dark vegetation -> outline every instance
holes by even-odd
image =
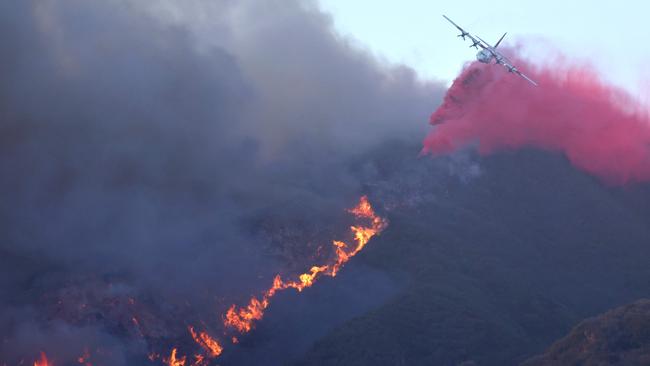
[[[299,365],[503,365],[516,364],[543,350],[582,319],[646,296],[650,291],[650,269],[647,265],[650,239],[650,197],[648,186],[610,187],[574,169],[561,155],[536,151],[517,151],[477,159],[481,167],[481,175],[463,181],[462,174],[420,180],[421,190],[432,194],[413,206],[388,212],[391,226],[359,257],[359,261],[388,272],[404,285],[398,293],[371,311],[344,324],[316,343]],[[412,173],[413,165],[436,165],[425,158],[411,164],[398,154],[378,154],[372,158],[381,171],[373,197],[377,203],[393,199],[380,189],[382,180],[395,188]]]
[[[650,300],[644,299],[615,309],[593,318],[587,319],[574,328],[567,336],[555,343],[542,355],[535,357],[524,363],[525,366],[562,365],[650,365]]]

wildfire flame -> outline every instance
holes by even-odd
[[[222,352],[223,348],[218,341],[213,338],[205,332],[196,333],[193,327],[189,326],[188,329],[191,335],[195,342],[201,346],[208,354],[212,358],[218,357]]]
[[[311,267],[309,272],[298,275],[298,281],[283,281],[279,275],[275,276],[272,286],[262,295],[261,300],[254,296],[245,307],[237,308],[235,304],[229,308],[224,318],[224,325],[241,333],[249,332],[252,328],[254,323],[263,317],[265,309],[269,306],[271,298],[279,291],[292,288],[300,292],[311,285],[321,276],[336,276],[344,264],[363,249],[372,237],[380,233],[387,225],[387,221],[376,215],[367,197],[363,196],[357,206],[347,211],[357,217],[370,220],[370,226],[351,226],[350,228],[353,233],[356,244],[351,250],[344,241],[332,241],[336,258],[332,263]]]
[[[271,287],[262,294],[261,298],[252,297],[247,305],[239,308],[234,303],[223,317],[223,324],[227,327],[242,333],[250,332],[255,322],[262,319],[265,310],[270,304],[270,300],[277,292],[291,288],[299,292],[311,286],[322,276],[335,277],[344,265],[353,257],[361,251],[374,236],[382,232],[387,227],[387,220],[376,215],[367,197],[362,196],[357,206],[347,211],[368,224],[364,225],[354,225],[350,227],[354,239],[354,245],[350,245],[344,241],[332,240],[334,258],[325,264],[312,266],[308,271],[299,275],[297,280],[288,281],[282,279],[279,274],[274,277]],[[193,327],[189,325],[188,330],[194,341],[202,348],[204,352],[192,355],[189,361],[186,355],[180,356],[176,347],[172,349],[169,358],[162,358],[163,362],[168,366],[208,366],[209,360],[219,357],[223,351],[223,347],[221,343],[206,332],[202,331],[197,332]],[[91,354],[86,347],[83,354],[75,360],[83,366],[91,366]],[[48,360],[44,352],[40,352],[40,358],[34,362],[33,366],[55,366],[52,362]],[[140,335],[143,336],[140,321],[133,315],[131,320]],[[152,352],[147,355],[151,363],[161,359],[161,355]],[[235,336],[231,336],[232,344],[237,344],[240,340]],[[129,304],[133,305],[136,301],[129,298]]]
[[[54,365],[50,362],[48,360],[45,353],[41,351],[40,355],[40,359],[35,361],[34,364],[34,366],[52,366]]]
[[[92,366],[92,363],[90,361],[91,356],[88,348],[84,348],[84,353],[76,359],[77,363],[78,363],[84,366]],[[33,362],[33,366],[54,366],[53,362],[49,361],[45,353],[40,351],[40,358]],[[21,363],[22,365],[22,360]],[[5,365],[7,364],[2,364]]]
[[[200,354],[196,354],[198,355],[194,355],[195,360],[193,364],[193,366],[200,366],[204,365],[205,360],[205,356],[204,356]]]
[[[168,365],[169,366],[185,366],[186,362],[186,358],[185,356],[178,358],[177,357],[177,349],[173,348],[170,355],[169,359],[166,360]]]

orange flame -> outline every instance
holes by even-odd
[[[210,357],[213,358],[218,357],[222,353],[223,349],[220,343],[205,332],[196,333],[193,327],[189,326],[188,329],[192,337],[196,343],[200,345],[203,349],[207,351]]]
[[[178,358],[177,357],[177,349],[173,348],[171,352],[171,354],[168,360],[166,360],[168,366],[185,366],[186,362],[186,358],[185,356]]]
[[[368,200],[367,196],[361,196],[359,204],[355,207],[347,211],[358,217],[362,217],[369,218],[373,219],[378,218],[375,213],[371,205]]]
[[[332,240],[334,258],[327,264],[313,266],[306,272],[299,275],[297,280],[289,281],[282,280],[281,275],[276,275],[270,288],[263,293],[260,299],[252,297],[247,305],[239,308],[233,304],[223,318],[224,325],[241,333],[249,332],[256,321],[261,320],[266,309],[270,304],[270,300],[277,292],[291,288],[299,292],[311,286],[322,276],[335,277],[344,265],[353,257],[361,251],[374,236],[382,232],[387,227],[387,220],[376,215],[367,197],[362,196],[358,205],[347,211],[359,219],[370,223],[366,225],[356,225],[350,227],[356,244],[352,246],[342,241]],[[193,355],[193,360],[188,361],[188,356],[179,356],[177,348],[173,348],[169,357],[161,360],[168,366],[206,366],[209,362],[209,358],[215,358],[221,355],[223,351],[223,346],[206,332],[196,332],[193,327],[189,325],[188,329],[193,339],[205,352]],[[81,356],[77,358],[77,362],[85,366],[93,366],[90,362],[91,356],[87,347]],[[40,359],[34,362],[33,366],[55,366],[47,358],[44,352],[40,352]],[[135,316],[130,319],[138,331],[142,336],[141,324]],[[148,354],[148,358],[152,362],[162,357],[154,352]],[[233,335],[231,339],[233,344],[239,343],[239,339]],[[129,304],[133,305],[136,301],[129,298]]]
[[[34,366],[53,366],[53,363],[49,362],[44,352],[41,352],[40,355],[40,360],[36,360],[34,363]]]
[[[204,356],[200,354],[195,354],[197,355],[194,355],[195,360],[193,364],[193,366],[200,366],[205,365],[205,358]]]
[[[253,296],[247,306],[238,308],[234,304],[228,309],[224,317],[224,325],[241,333],[249,332],[252,328],[254,323],[262,318],[265,310],[270,304],[270,300],[278,291],[293,288],[300,292],[306,288],[312,286],[318,277],[323,275],[332,277],[336,276],[344,264],[363,249],[372,237],[380,233],[387,225],[387,220],[377,216],[374,211],[366,196],[362,196],[358,205],[347,211],[359,218],[370,220],[370,226],[350,226],[356,245],[352,250],[348,250],[348,245],[341,241],[333,241],[334,252],[337,258],[331,263],[319,266],[313,266],[309,271],[298,276],[299,281],[283,281],[279,274],[274,278],[272,286],[264,293],[261,300]]]

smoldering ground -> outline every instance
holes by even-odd
[[[426,117],[442,95],[441,85],[419,81],[411,69],[383,64],[333,33],[331,17],[319,11],[315,3],[302,1],[234,2],[187,1],[146,3],[124,0],[106,2],[9,0],[0,4],[0,45],[3,57],[0,67],[0,149],[1,283],[0,354],[4,363],[33,362],[41,350],[62,363],[76,359],[86,346],[93,352],[93,364],[129,364],[186,336],[187,323],[197,322],[212,330],[219,326],[219,308],[246,298],[268,284],[272,274],[302,267],[320,241],[332,239],[345,212],[364,190],[366,177],[375,173],[357,158],[389,141],[418,141],[423,134]],[[375,278],[377,296],[390,292],[383,276],[361,275]],[[356,296],[361,308],[370,302]]]

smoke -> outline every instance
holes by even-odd
[[[0,65],[0,250],[0,362],[29,361],[44,349],[64,363],[86,346],[112,353],[104,358],[114,365],[142,362],[129,357],[165,347],[186,332],[185,321],[216,328],[219,310],[266,287],[272,274],[289,272],[317,250],[318,243],[329,242],[346,212],[364,190],[363,176],[355,171],[355,159],[390,141],[412,141],[424,132],[422,122],[442,94],[440,85],[419,80],[413,70],[403,66],[382,64],[333,33],[332,20],[311,1],[199,1],[169,2],[53,0],[41,1],[10,0],[0,3],[0,46],[4,58]],[[138,313],[137,323],[129,315]]]
[[[481,154],[487,154],[506,149],[515,149],[527,146],[562,152],[577,167],[611,184],[623,184],[631,182],[646,182],[650,180],[650,122],[646,106],[641,105],[623,91],[602,81],[594,70],[585,66],[574,66],[559,62],[538,69],[522,60],[514,62],[541,85],[537,88],[499,67],[482,65],[477,62],[470,64],[454,82],[444,98],[444,102],[430,118],[431,123],[437,127],[425,138],[423,152],[434,154],[446,153],[474,143]]]

